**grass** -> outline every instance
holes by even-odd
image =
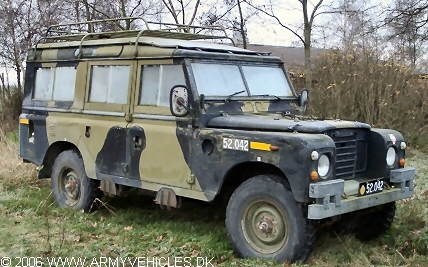
[[[214,258],[212,262],[214,266],[285,266],[271,261],[264,261],[257,259],[239,259],[233,253],[227,237],[224,222],[224,211],[208,204],[190,200],[184,201],[182,209],[169,211],[160,209],[154,202],[152,198],[139,196],[134,192],[119,198],[103,198],[104,206],[92,214],[87,214],[59,208],[53,204],[48,180],[38,181],[35,177],[35,168],[29,164],[22,164],[17,154],[16,145],[0,134],[0,220],[0,256],[17,257],[131,257],[201,257]],[[412,200],[399,202],[396,220],[388,233],[374,241],[363,244],[351,236],[343,235],[339,236],[329,231],[321,231],[312,255],[305,264],[298,263],[291,266],[428,266],[428,228],[426,224],[428,213],[427,203],[428,193],[428,165],[424,153],[410,150],[408,164],[417,168],[416,195]]]

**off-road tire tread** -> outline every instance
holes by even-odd
[[[355,237],[359,240],[364,242],[372,240],[386,233],[392,225],[395,216],[396,208],[396,202],[392,202],[384,205],[384,209],[377,212],[374,212],[366,216],[361,216],[359,226],[355,230]]]
[[[273,258],[279,262],[287,262],[292,263],[298,261],[302,261],[306,260],[310,253],[315,239],[314,227],[311,225],[308,226],[308,220],[306,215],[306,218],[304,212],[299,203],[295,202],[293,195],[289,188],[288,184],[279,177],[272,175],[259,175],[249,179],[243,183],[235,190],[230,199],[228,207],[226,211],[226,224],[228,232],[227,235],[234,251],[239,257],[243,258],[256,257],[253,255],[249,255],[243,252],[241,248],[241,240],[231,233],[228,221],[232,216],[236,216],[236,214],[230,214],[231,210],[229,208],[231,201],[235,201],[236,197],[243,190],[245,190],[249,187],[253,186],[257,183],[265,183],[272,184],[273,187],[279,187],[283,188],[284,195],[288,195],[288,198],[293,201],[296,206],[296,217],[300,217],[301,224],[305,224],[305,230],[300,233],[300,242],[293,244],[291,250],[292,250],[291,257],[287,258],[281,257],[281,255],[277,255],[278,257]]]
[[[65,165],[63,161],[72,158],[77,160],[79,165],[80,170],[83,174],[85,176],[81,178],[81,189],[83,201],[73,208],[79,210],[84,210],[85,213],[91,212],[98,208],[99,204],[95,202],[95,199],[102,197],[103,193],[99,188],[100,182],[96,180],[89,178],[86,174],[83,160],[79,152],[75,150],[67,150],[60,153],[56,159],[53,165],[52,170],[52,179],[57,179],[57,181],[52,180],[52,184],[53,196],[55,201],[59,206],[64,207],[68,207],[61,198],[55,191],[54,186],[57,186],[58,178],[55,178],[54,175],[59,167],[58,164]],[[87,186],[84,185],[87,183]]]
[[[306,237],[305,240],[306,240],[301,251],[301,253],[299,259],[301,262],[305,262],[307,260],[311,253],[317,238],[317,227],[318,221],[314,220],[311,220],[307,218],[308,210],[308,206],[305,204],[301,204],[302,213],[306,221],[305,233]]]

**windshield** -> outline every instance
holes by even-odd
[[[228,96],[232,95],[241,96],[271,95],[278,96],[293,96],[289,83],[281,67],[279,66],[248,66],[232,65],[205,63],[192,63],[192,67],[197,87],[198,93],[207,96]]]

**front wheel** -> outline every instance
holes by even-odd
[[[96,198],[101,196],[101,192],[99,188],[99,181],[88,178],[85,171],[83,161],[80,155],[75,150],[68,150],[59,154],[55,161],[52,169],[51,184],[54,201],[61,207],[72,208],[78,210],[84,210],[85,212],[89,212],[97,207],[94,201]]]
[[[380,236],[386,233],[391,226],[393,222],[395,216],[396,206],[396,202],[391,202],[383,205],[368,209],[358,211],[343,215],[341,220],[337,222],[333,225],[333,228],[336,232],[344,234],[353,234],[358,240],[363,241],[369,241],[375,239]]]
[[[304,216],[303,210],[300,204],[296,202],[292,194],[278,177],[272,176],[261,175],[251,178],[238,187],[231,197],[226,212],[226,225],[230,241],[235,252],[240,256],[246,258],[257,258],[274,259],[280,262],[294,262],[298,260],[305,260],[313,240],[307,237],[313,235],[306,232],[311,228],[309,222]]]
[[[369,241],[374,239],[386,233],[392,225],[395,216],[396,206],[396,202],[391,202],[381,206],[378,210],[368,214],[359,218],[358,223],[354,230],[356,238],[361,241]]]

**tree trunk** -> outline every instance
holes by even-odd
[[[241,6],[240,0],[237,0],[237,4],[240,16],[240,29],[241,35],[243,39],[243,48],[246,49],[247,49],[247,44],[245,28],[245,24],[242,11]]]
[[[307,89],[311,89],[312,87],[312,73],[311,52],[311,38],[312,22],[314,18],[315,12],[317,8],[315,8],[310,18],[309,19],[308,12],[308,7],[307,0],[302,0],[304,1],[301,1],[303,13],[304,23],[304,44],[305,66],[305,85]],[[318,7],[322,1],[322,0],[318,3]]]
[[[18,90],[21,90],[22,89],[21,78],[21,67],[19,63],[20,62],[16,62],[15,64],[16,72],[17,82]]]
[[[311,46],[311,26],[305,24],[304,35],[305,42],[304,45],[305,66],[305,85],[307,89],[311,89],[312,87],[312,75]]]

